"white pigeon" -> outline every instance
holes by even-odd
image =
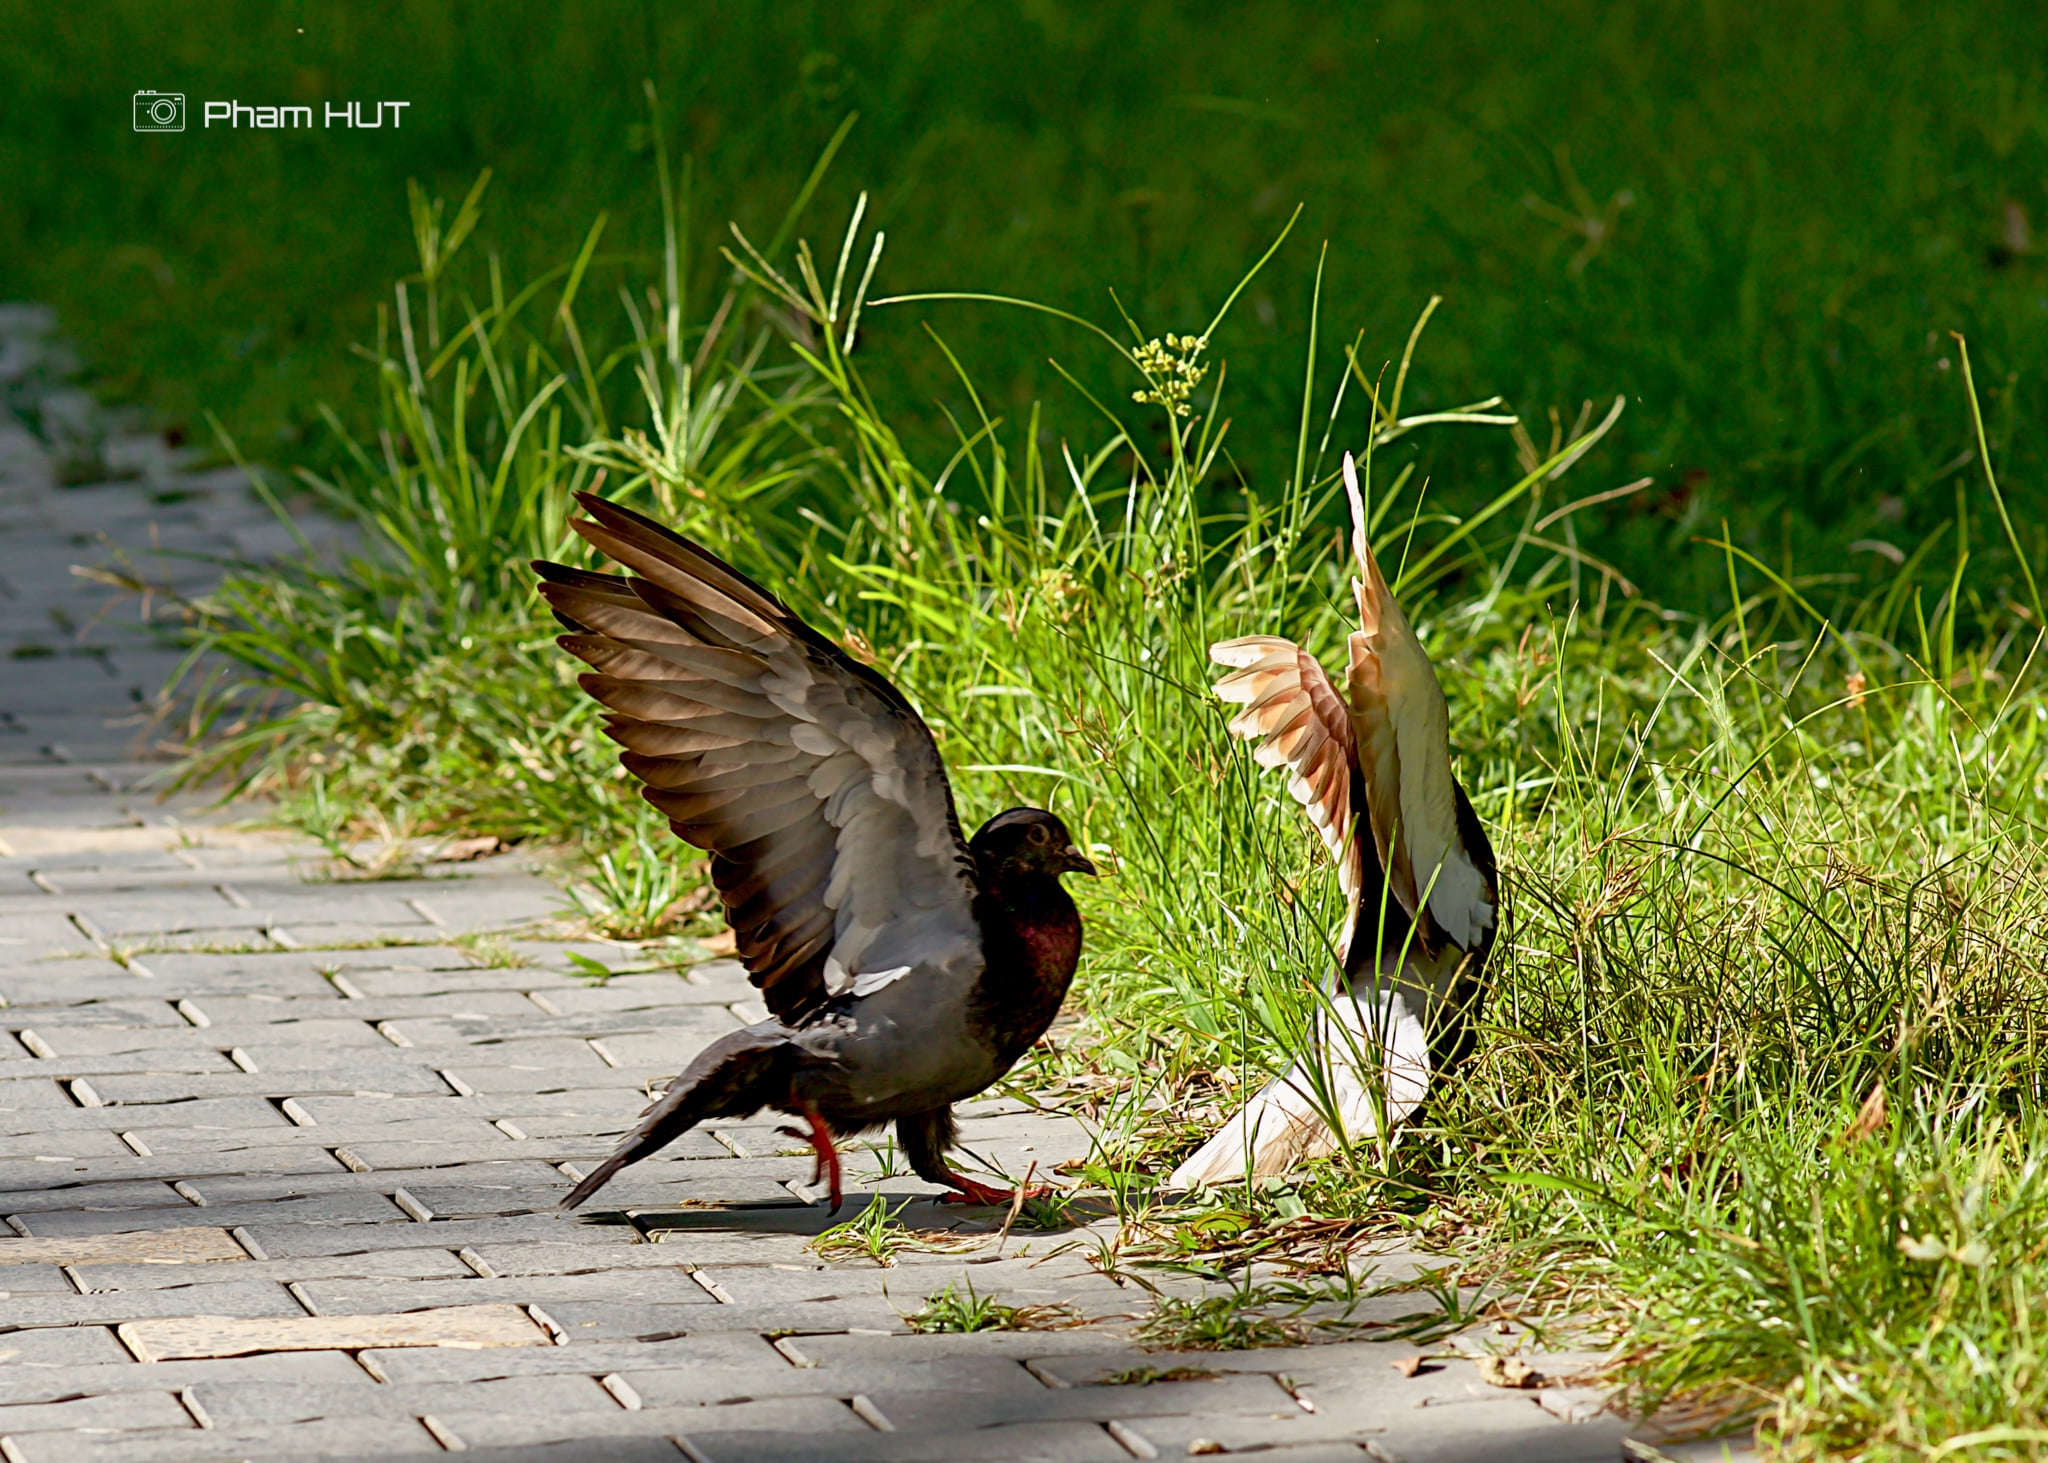
[[[1215,686],[1220,700],[1244,707],[1228,724],[1232,734],[1256,744],[1254,758],[1262,767],[1286,769],[1288,786],[1331,853],[1347,907],[1338,953],[1343,965],[1325,983],[1307,1050],[1171,1175],[1166,1187],[1183,1190],[1269,1176],[1391,1130],[1421,1107],[1433,1079],[1469,1051],[1483,995],[1481,976],[1496,931],[1498,890],[1494,852],[1449,762],[1447,703],[1430,660],[1390,590],[1371,551],[1353,459],[1347,452],[1342,465],[1351,511],[1360,628],[1349,636],[1348,696],[1341,695],[1313,655],[1281,637],[1251,636],[1211,645],[1210,659],[1232,669]]]

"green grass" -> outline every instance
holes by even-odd
[[[1798,0],[1768,8],[1553,0],[1503,11],[1393,1],[1314,7],[1071,3],[667,6],[508,0],[486,22],[432,0],[380,0],[360,7],[100,0],[91,13],[6,0],[0,122],[0,296],[51,299],[110,390],[151,401],[202,443],[212,409],[258,459],[339,462],[317,406],[331,400],[353,421],[377,404],[345,347],[373,342],[372,310],[411,258],[407,180],[455,205],[486,166],[495,172],[476,231],[440,293],[482,293],[486,255],[523,280],[573,253],[600,210],[610,213],[586,286],[595,302],[654,275],[662,237],[640,81],[652,76],[670,104],[665,133],[702,215],[767,236],[815,155],[851,111],[861,115],[822,199],[840,217],[862,187],[893,242],[890,289],[988,288],[1104,318],[1110,288],[1157,333],[1192,329],[1298,202],[1307,210],[1294,247],[1253,288],[1231,347],[1239,428],[1207,484],[1213,507],[1244,477],[1263,487],[1286,475],[1317,241],[1333,240],[1325,291],[1344,327],[1322,342],[1326,375],[1355,327],[1380,352],[1433,292],[1446,295],[1418,405],[1508,395],[1536,421],[1624,392],[1635,408],[1590,467],[1615,481],[1652,474],[1653,490],[1579,516],[1579,537],[1669,603],[1707,613],[1721,580],[1687,545],[1729,517],[1741,543],[1772,562],[1822,563],[1864,538],[1912,548],[1952,513],[1960,452],[1950,327],[1977,345],[1994,441],[2020,482],[2042,480],[2048,296],[2040,251],[2014,249],[2009,204],[2036,238],[2048,224],[2048,91],[2034,62],[2048,46],[2048,13],[2018,0],[1936,7]],[[1116,369],[1058,322],[950,306],[877,316],[863,348],[869,383],[920,461],[950,450],[943,414],[970,410],[921,328],[940,327],[997,413],[1016,419],[1066,391],[1048,356],[1106,392]],[[281,103],[410,98],[405,128],[378,134],[132,133],[129,96],[138,87]],[[1452,508],[1497,467],[1496,444],[1468,433],[1402,443]],[[693,299],[721,288],[723,262],[702,246],[681,262]]]
[[[1139,1343],[1164,1349],[1228,1351],[1303,1344],[1312,1339],[1309,1327],[1267,1314],[1263,1308],[1273,1301],[1263,1288],[1246,1283],[1224,1293],[1187,1298],[1162,1293],[1155,1295],[1152,1312],[1142,1320],[1133,1333]]]
[[[906,1325],[920,1333],[971,1333],[994,1330],[1021,1331],[1065,1329],[1087,1324],[1087,1318],[1064,1303],[1012,1306],[976,1291],[970,1278],[949,1283],[929,1296],[921,1308],[905,1317]]]
[[[833,1260],[863,1259],[883,1268],[894,1267],[898,1255],[907,1252],[964,1253],[983,1247],[989,1237],[981,1235],[953,1236],[938,1232],[912,1230],[900,1217],[911,1201],[903,1199],[892,1210],[883,1194],[877,1191],[859,1214],[827,1229],[811,1240],[809,1247],[820,1256]]]
[[[1611,1340],[1639,1400],[1758,1417],[1792,1457],[2030,1457],[2048,1448],[2048,1391],[2035,1360],[2048,1285],[2047,1127],[2038,1078],[2048,949],[2048,718],[2037,589],[2020,569],[2043,523],[1979,461],[1944,481],[1945,518],[1899,550],[1803,563],[1704,525],[1690,581],[1722,586],[1718,608],[1662,605],[1575,528],[1624,483],[1591,412],[1577,426],[1415,421],[1493,391],[1443,394],[1434,355],[1444,318],[1365,338],[1355,371],[1326,369],[1328,340],[1353,341],[1357,322],[1329,291],[1292,364],[1294,426],[1240,491],[1212,487],[1236,437],[1237,354],[1264,272],[1168,329],[1144,315],[1084,339],[1103,389],[1004,419],[959,369],[955,445],[930,456],[907,441],[846,351],[874,226],[859,215],[839,246],[732,251],[731,310],[691,298],[657,260],[611,346],[573,300],[574,260],[524,299],[511,280],[451,307],[434,359],[392,343],[372,352],[385,446],[310,484],[364,529],[359,559],[237,576],[195,611],[194,643],[240,662],[248,678],[215,694],[206,758],[236,764],[301,820],[315,794],[343,818],[580,843],[614,858],[615,907],[654,916],[687,881],[649,862],[684,859],[625,794],[517,561],[562,551],[565,493],[595,479],[711,543],[900,683],[934,728],[968,824],[1017,801],[1058,809],[1105,872],[1080,891],[1089,928],[1073,1029],[1031,1055],[1014,1080],[1093,1119],[1105,1135],[1087,1170],[1125,1219],[1105,1264],[1172,1263],[1230,1287],[1161,1319],[1175,1337],[1244,1345],[1255,1261],[1306,1270],[1329,1292],[1359,1237],[1401,1231],[1442,1248],[1524,1322]],[[1421,1124],[1269,1188],[1161,1208],[1150,1186],[1276,1064],[1306,1026],[1338,909],[1334,880],[1283,789],[1225,735],[1205,646],[1249,631],[1288,633],[1331,661],[1350,614],[1332,515],[1338,451],[1366,448],[1375,542],[1447,685],[1455,759],[1502,857],[1506,915],[1479,1052]],[[1439,485],[1417,470],[1411,443],[1457,438],[1490,472]],[[1940,429],[1967,443],[1981,432],[1955,341]],[[880,1260],[901,1226],[880,1202],[839,1233]],[[1442,1312],[1467,1314],[1453,1280],[1438,1277]],[[1040,319],[1013,304],[944,306]],[[861,328],[910,306],[865,304]]]

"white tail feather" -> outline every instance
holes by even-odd
[[[1378,1136],[1382,1111],[1391,1126],[1414,1114],[1427,1094],[1431,1072],[1426,1033],[1398,988],[1353,993],[1339,988],[1326,990],[1324,1008],[1318,1018],[1313,1054],[1262,1089],[1228,1124],[1176,1169],[1164,1187],[1182,1190],[1281,1175],[1299,1164],[1338,1152],[1339,1140],[1329,1121],[1333,1115],[1351,1144]]]

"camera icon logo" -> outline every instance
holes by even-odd
[[[149,91],[137,91],[133,98],[133,127],[136,132],[181,132],[185,130],[186,106],[184,94]]]

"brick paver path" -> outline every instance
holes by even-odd
[[[205,562],[148,557],[151,550],[256,553],[280,546],[265,514],[225,475],[189,478],[147,437],[102,443],[105,463],[140,475],[106,486],[57,487],[47,450],[18,425],[0,421],[0,905],[0,1453],[10,1463],[385,1457],[463,1450],[481,1458],[784,1460],[1125,1459],[1243,1451],[1278,1460],[1591,1460],[1623,1456],[1619,1421],[1562,1422],[1575,1396],[1498,1390],[1456,1358],[1405,1377],[1389,1363],[1418,1349],[1395,1341],[1172,1356],[1136,1349],[1128,1332],[1151,1298],[1088,1263],[1115,1227],[996,1235],[1001,1216],[941,1209],[881,1151],[849,1156],[847,1218],[880,1192],[914,1229],[951,1230],[966,1250],[903,1253],[892,1267],[818,1253],[809,1242],[832,1222],[806,1186],[810,1165],[767,1119],[699,1132],[621,1176],[583,1216],[554,1210],[569,1186],[701,1043],[762,1012],[735,963],[579,980],[569,952],[624,965],[631,951],[518,937],[560,909],[556,888],[507,855],[404,880],[335,882],[310,844],[233,825],[229,815],[143,789],[149,702],[174,658],[136,625],[138,606],[69,571],[124,546],[155,576],[203,582]],[[966,1145],[1015,1175],[1087,1152],[1080,1124],[996,1099],[964,1111]],[[916,1335],[904,1317],[945,1284],[1016,1306],[1069,1306],[1095,1323],[1066,1329]],[[0,310],[0,388],[48,345],[41,318]],[[1412,1293],[1373,1301],[1382,1316],[1424,1308]]]

